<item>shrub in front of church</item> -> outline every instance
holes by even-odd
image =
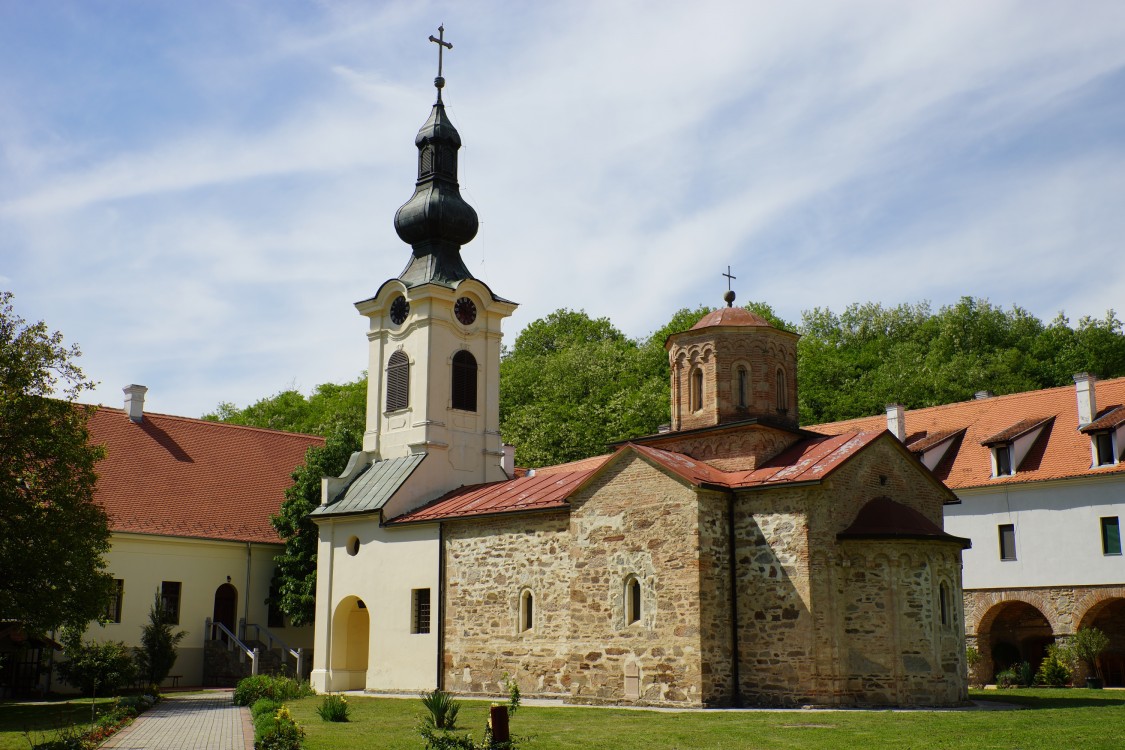
[[[304,746],[305,731],[292,718],[289,711],[284,705],[272,714],[264,714],[255,721],[255,735],[254,750],[301,750]]]
[[[347,700],[344,696],[337,694],[328,694],[323,697],[322,704],[316,708],[317,712],[323,720],[333,722],[344,722],[348,721],[348,705]]]
[[[111,695],[134,680],[136,671],[132,650],[120,641],[82,643],[79,633],[72,631],[63,638],[66,661],[58,665],[58,671],[63,680],[79,689],[86,695]]]
[[[1056,644],[1050,644],[1047,649],[1047,653],[1040,665],[1036,678],[1036,684],[1052,687],[1063,687],[1069,684],[1072,676],[1072,666],[1074,657],[1070,649],[1064,645]]]
[[[267,698],[279,702],[296,699],[314,694],[308,683],[287,677],[268,675],[257,675],[242,679],[237,685],[233,697],[234,704],[240,706],[251,706],[261,698]]]

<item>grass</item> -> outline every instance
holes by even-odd
[[[1032,750],[1054,748],[1117,749],[1125,747],[1125,691],[1027,689],[998,691],[971,691],[974,699],[1017,704],[1029,710],[993,711],[902,712],[880,711],[784,712],[657,712],[614,709],[522,707],[512,720],[512,730],[516,735],[533,737],[526,750],[602,750],[711,749],[874,748],[1009,749]],[[424,711],[419,700],[349,697],[350,721],[346,723],[323,722],[316,714],[320,696],[288,702],[294,719],[306,728],[308,750],[357,750],[371,748],[422,750],[422,743],[414,728]],[[479,739],[486,717],[488,702],[464,701],[458,724]]]
[[[28,750],[29,746],[26,733],[30,733],[33,742],[40,742],[53,738],[56,731],[73,727],[80,730],[91,723],[91,703],[89,698],[68,700],[48,701],[32,703],[0,703],[0,750]],[[96,703],[99,714],[112,706],[113,698],[97,698]]]

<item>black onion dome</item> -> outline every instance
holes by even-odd
[[[428,119],[414,140],[419,152],[418,173],[415,193],[395,214],[395,228],[400,238],[412,246],[413,254],[410,262],[399,277],[408,286],[432,282],[452,285],[459,280],[472,277],[460,256],[460,247],[475,238],[479,224],[476,212],[460,195],[457,179],[457,152],[461,145],[460,136],[448,117],[439,96]]]

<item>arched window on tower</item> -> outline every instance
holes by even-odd
[[[746,367],[740,365],[737,369],[737,407],[748,407],[749,389],[749,374]]]
[[[692,372],[691,381],[691,385],[690,404],[692,411],[700,411],[703,407],[703,394],[704,378],[702,368],[697,368]]]
[[[477,362],[471,353],[466,350],[460,350],[454,356],[452,362],[452,408],[468,411],[477,411]]]
[[[434,170],[434,150],[432,146],[425,146],[420,153],[420,164],[419,168],[420,176],[425,176],[431,174]]]
[[[407,408],[409,401],[409,359],[403,351],[399,350],[394,352],[389,358],[386,370],[386,408],[388,412]]]
[[[784,369],[778,368],[776,374],[776,397],[777,411],[781,413],[786,413],[789,407],[787,381]]]

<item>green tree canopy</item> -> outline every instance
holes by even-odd
[[[0,291],[0,509],[0,609],[0,619],[20,621],[31,632],[42,634],[68,626],[80,631],[103,614],[111,593],[112,579],[105,572],[104,554],[108,551],[110,535],[106,513],[94,502],[95,464],[105,453],[101,447],[90,445],[86,422],[92,409],[70,403],[92,386],[74,361],[81,355],[77,345],[65,346],[61,333],[49,331],[43,321],[29,324],[14,313],[10,293]],[[54,398],[56,391],[69,400]]]
[[[315,612],[317,541],[318,535],[316,526],[308,516],[320,503],[322,477],[337,476],[342,473],[352,453],[360,449],[360,433],[345,425],[346,420],[340,420],[328,433],[324,447],[312,447],[307,450],[305,463],[293,471],[294,483],[286,491],[284,500],[278,514],[271,518],[271,523],[285,543],[285,550],[274,558],[275,568],[268,604],[274,604],[289,617],[294,626],[313,623]]]
[[[310,396],[306,397],[296,390],[286,390],[241,409],[231,402],[221,402],[214,412],[204,415],[203,419],[264,428],[326,436],[337,424],[361,434],[364,428],[367,390],[367,375],[364,373],[354,381],[342,384],[325,383],[318,385]]]

